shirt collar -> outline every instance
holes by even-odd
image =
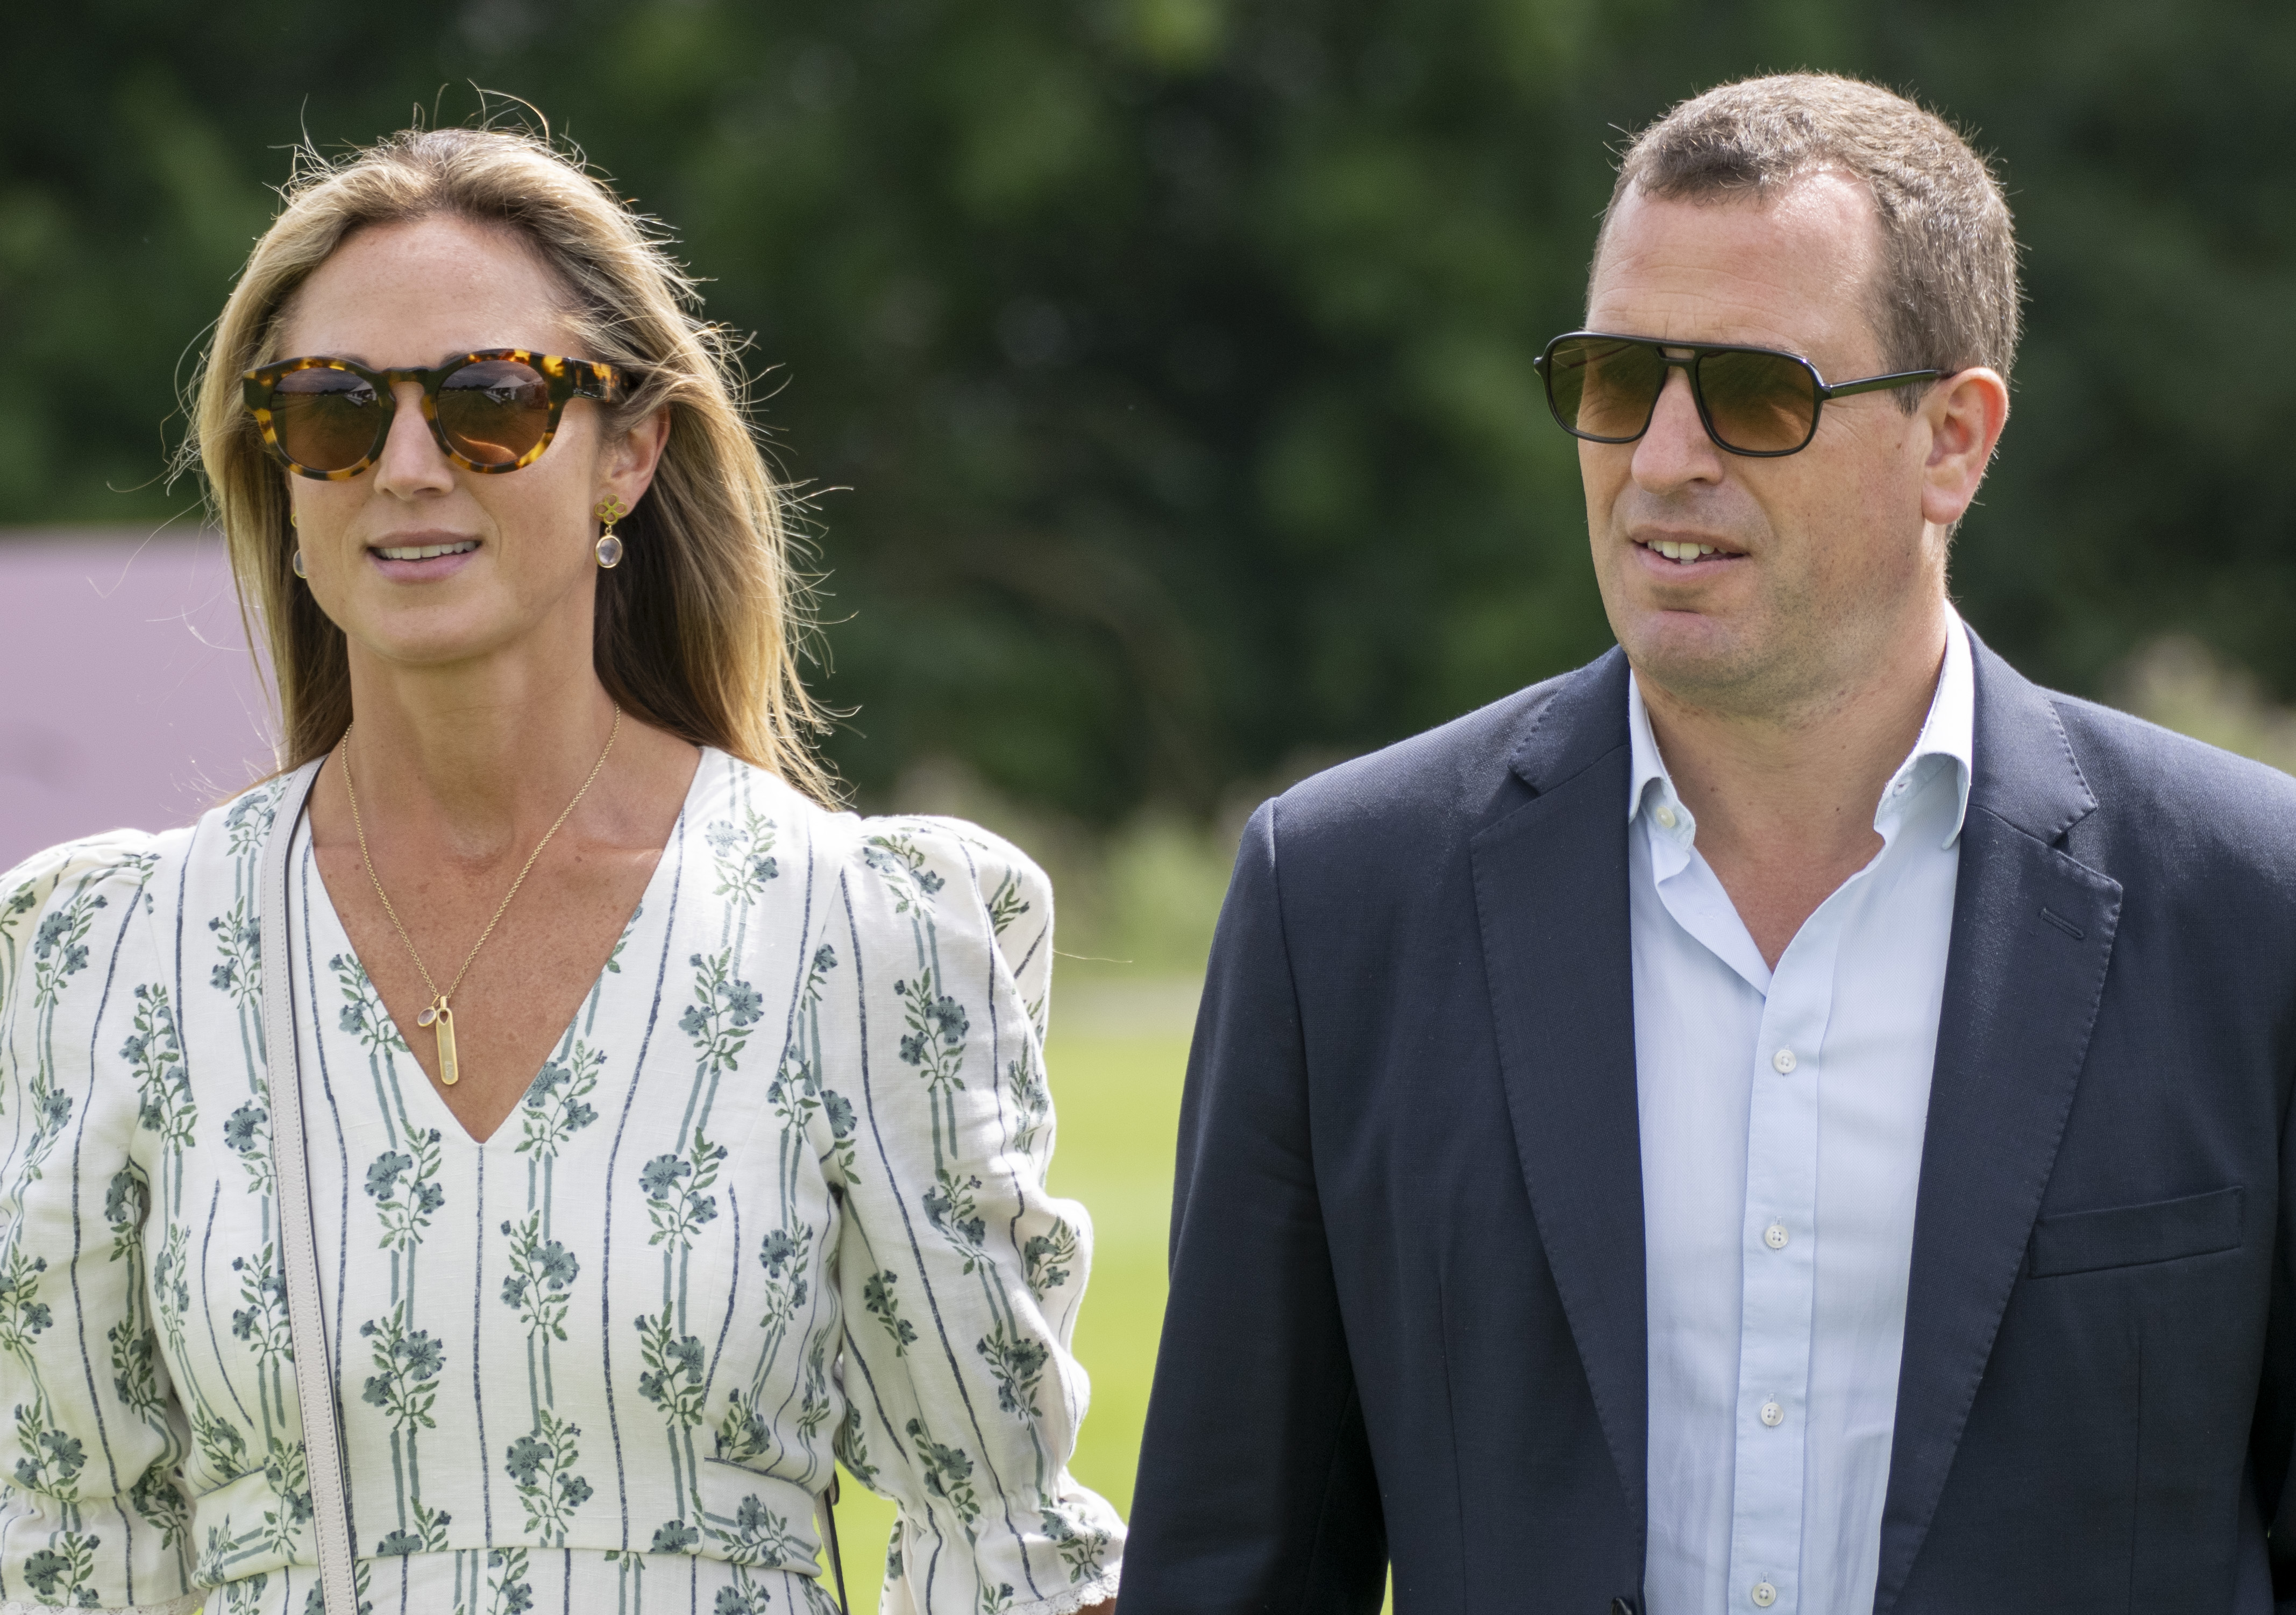
[[[1973,766],[1974,688],[1972,660],[1967,631],[1957,614],[1948,606],[1948,632],[1945,655],[1925,722],[1910,753],[1885,786],[1875,810],[1875,829],[1885,833],[1920,792],[1915,787],[1940,767],[1952,769],[1956,800],[1942,845],[1950,848],[1957,839],[1965,818]],[[1661,862],[1677,865],[1686,860],[1695,822],[1679,798],[1657,746],[1636,676],[1630,673],[1628,696],[1631,759],[1630,787],[1627,806],[1628,821],[1647,815]]]

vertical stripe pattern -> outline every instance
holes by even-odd
[[[1088,1219],[1044,1190],[1054,1130],[1041,1051],[1049,985],[1051,895],[1039,870],[1007,843],[954,820],[868,820],[820,810],[760,770],[709,752],[644,896],[600,976],[505,1123],[483,1143],[467,1136],[408,1052],[335,916],[306,836],[291,850],[288,939],[260,935],[257,863],[277,792],[264,786],[178,832],[71,843],[0,877],[0,1606],[77,1605],[305,1615],[317,1581],[279,1250],[260,1009],[269,968],[294,996],[322,1280],[339,1361],[360,1599],[378,1613],[549,1610],[720,1615],[823,1610],[811,1504],[838,1461],[900,1505],[884,1610],[1064,1615],[1116,1591],[1123,1529],[1111,1509],[1067,1474],[1086,1387],[1069,1346],[1091,1255]]]

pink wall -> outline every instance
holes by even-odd
[[[270,770],[271,730],[263,696],[248,655],[219,538],[197,530],[0,530],[0,871],[53,843],[122,826],[155,829],[188,822],[208,805]]]

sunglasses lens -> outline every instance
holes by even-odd
[[[437,396],[437,420],[456,452],[476,465],[503,466],[519,464],[541,443],[551,424],[550,384],[539,372],[521,361],[489,358],[463,367],[443,380]]]
[[[1572,337],[1558,342],[1550,350],[1547,377],[1551,406],[1560,424],[1578,436],[1621,442],[1638,437],[1646,427],[1666,371],[1657,354],[1647,345],[1604,338]]]
[[[373,450],[388,415],[388,406],[367,382],[350,372],[324,367],[309,367],[285,372],[273,386],[270,406],[275,434],[286,457],[297,465],[318,472],[340,471],[358,464]]]
[[[1800,448],[1812,434],[1817,406],[1815,379],[1808,367],[1784,355],[1760,352],[1728,351],[1705,354],[1699,361],[1699,386],[1716,438],[1728,448],[1761,453],[1787,451]]]

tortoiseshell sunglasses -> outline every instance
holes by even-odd
[[[397,411],[394,384],[401,380],[420,383],[422,412],[441,451],[456,465],[478,474],[506,474],[531,464],[547,449],[569,398],[579,396],[611,404],[624,396],[622,378],[611,365],[506,348],[467,353],[439,367],[375,371],[341,358],[314,357],[290,358],[245,373],[242,393],[268,450],[293,473],[317,480],[347,480],[357,476],[380,458]]]

